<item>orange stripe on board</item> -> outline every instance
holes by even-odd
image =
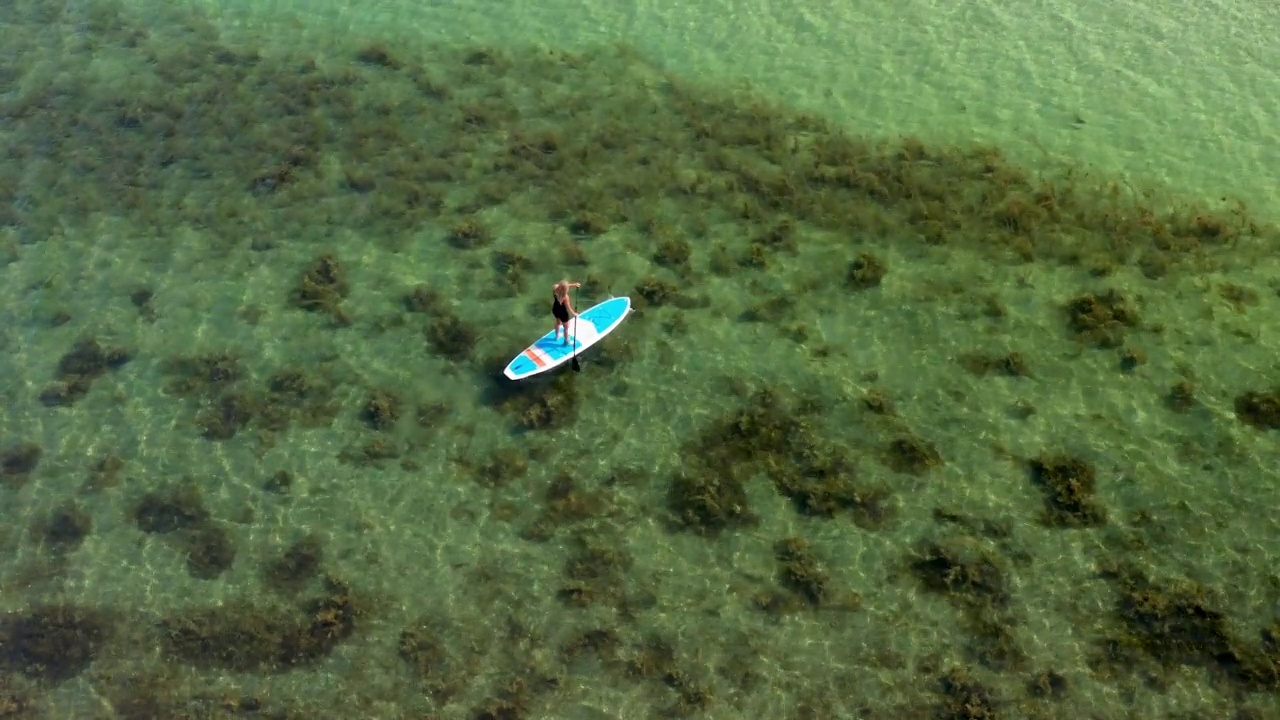
[[[527,357],[534,363],[536,367],[540,368],[544,367],[545,363],[535,351],[533,347],[526,349],[523,354]]]

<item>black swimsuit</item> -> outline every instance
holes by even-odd
[[[558,298],[553,295],[552,313],[556,319],[563,323],[567,323],[570,319],[570,315],[567,306]]]

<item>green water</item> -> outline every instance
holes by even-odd
[[[389,6],[356,23],[357,8],[291,13],[29,2],[0,8],[0,214],[3,561],[0,570],[0,717],[550,718],[1267,717],[1280,711],[1277,533],[1276,243],[1261,160],[1238,186],[1205,188],[1178,162],[1144,169],[1058,144],[1039,154],[990,130],[868,123],[762,75],[759,89],[732,89],[690,57],[614,45],[611,32],[552,45],[514,42],[508,20],[462,43],[426,20],[416,39]],[[512,354],[549,328],[550,285],[564,277],[584,283],[577,305],[625,293],[641,310],[571,370],[515,386],[499,376]],[[1266,155],[1239,133],[1214,142]]]

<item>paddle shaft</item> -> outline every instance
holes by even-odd
[[[576,373],[581,371],[580,365],[576,357],[576,348],[578,343],[576,330],[579,319],[579,314],[575,311],[572,319],[573,323],[573,332],[571,354],[571,367]],[[570,290],[570,299],[571,297],[571,288]]]

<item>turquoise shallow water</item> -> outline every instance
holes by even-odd
[[[894,17],[719,6],[587,6],[552,25],[553,9],[381,5],[371,8],[67,6],[30,2],[0,9],[0,213],[4,563],[0,565],[0,711],[19,717],[719,718],[1268,716],[1278,711],[1277,487],[1274,319],[1280,299],[1264,134],[1273,48],[1251,45],[1245,26],[1199,25],[1221,55],[1189,45],[1158,88],[1106,109],[1027,108],[1033,97],[1119,75],[1151,88],[1136,51],[1189,36],[1162,15],[1144,15],[1131,36],[1035,45],[995,10],[958,16],[909,3]],[[579,305],[628,294],[640,310],[571,371],[513,386],[500,368],[548,325],[547,290],[563,276],[583,282]],[[1083,36],[1098,18],[1038,6],[1034,16]],[[1086,58],[1052,81],[1032,56]],[[1159,121],[1151,109],[1184,94],[1205,101]],[[1063,133],[1014,131],[1061,114]],[[1132,142],[1157,137],[1140,119],[1167,126],[1159,152]],[[880,60],[854,53],[856,28]],[[915,71],[921,92],[892,95]],[[830,70],[844,56],[854,83]]]
[[[856,132],[882,136],[913,134],[948,143],[994,142],[1021,162],[1087,164],[1114,179],[1176,187],[1206,197],[1237,196],[1275,220],[1273,188],[1280,184],[1273,160],[1280,152],[1272,127],[1280,109],[1280,51],[1272,40],[1280,12],[1274,4],[1249,0],[1149,0],[963,4],[920,0],[883,4],[780,3],[736,0],[618,2],[614,0],[555,0],[540,3],[383,0],[378,3],[193,1],[227,32],[253,34],[288,26],[289,33],[272,35],[276,47],[301,47],[356,36],[516,47],[530,45],[575,51],[619,42],[638,49],[650,62],[721,87],[746,86],[797,109],[821,113]]]

